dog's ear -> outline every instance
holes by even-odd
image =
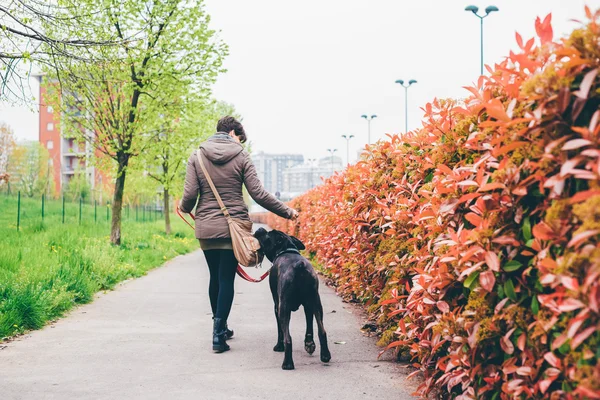
[[[268,232],[263,228],[259,228],[254,234],[254,237],[258,239],[260,239],[262,237],[266,236]]]
[[[305,250],[305,246],[302,241],[301,241],[295,237],[294,236],[290,236],[291,240],[298,250]]]

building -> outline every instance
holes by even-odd
[[[252,160],[256,168],[258,176],[267,191],[273,194],[284,192],[284,171],[289,168],[300,165],[304,162],[304,157],[299,154],[269,154],[262,152],[252,153]]]
[[[288,200],[298,196],[315,187],[321,184],[323,179],[330,177],[335,171],[339,171],[343,169],[343,163],[341,158],[336,156],[333,157],[329,156],[319,160],[316,164],[311,160],[306,163],[288,168],[283,172],[284,180],[283,191],[281,195],[282,200]]]
[[[92,190],[97,186],[102,187],[103,174],[94,167],[91,161],[94,154],[93,148],[88,141],[81,143],[77,142],[75,139],[63,137],[59,129],[60,113],[53,109],[53,107],[45,104],[48,82],[44,75],[37,75],[40,84],[39,131],[39,142],[48,150],[50,157],[50,162],[53,169],[55,188],[59,193],[66,188],[71,178],[77,173],[85,173]]]

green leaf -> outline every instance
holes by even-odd
[[[528,241],[532,239],[531,224],[529,217],[526,217],[524,220],[522,228],[523,237],[524,237],[526,241]]]
[[[508,279],[504,284],[504,290],[508,298],[515,302],[517,301],[517,296],[514,287],[514,285],[511,279]]]
[[[499,397],[499,392],[496,391],[492,397],[491,400],[497,400]]]
[[[515,260],[512,260],[508,262],[502,267],[505,271],[510,272],[515,271],[522,267],[523,264]]]
[[[539,303],[537,299],[537,295],[535,295],[532,297],[531,308],[534,315],[537,315],[539,311]]]
[[[465,279],[464,284],[465,287],[470,288],[471,288],[474,283],[478,277],[480,273],[479,271],[475,271]]]

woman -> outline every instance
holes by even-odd
[[[179,207],[182,212],[190,213],[198,201],[195,213],[195,232],[208,264],[210,274],[209,295],[214,320],[213,331],[213,350],[219,353],[229,350],[226,340],[233,336],[233,332],[227,328],[227,320],[232,306],[234,294],[234,280],[238,263],[234,255],[228,224],[201,168],[196,153],[200,152],[208,173],[224,203],[232,217],[249,220],[248,209],[244,202],[242,191],[242,184],[246,187],[250,195],[259,205],[280,216],[289,219],[296,218],[298,213],[267,192],[262,186],[250,157],[241,144],[246,142],[247,138],[242,124],[230,115],[219,120],[217,127],[217,133],[204,142],[190,157],[188,162],[183,197]]]

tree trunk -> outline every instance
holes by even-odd
[[[111,244],[116,245],[121,245],[121,217],[124,188],[126,173],[126,169],[128,165],[128,157],[125,155],[118,155],[118,166],[112,209],[111,231],[110,238]]]
[[[163,195],[164,206],[165,226],[165,232],[168,236],[171,232],[170,214],[169,199],[169,190],[166,188],[164,188]]]

